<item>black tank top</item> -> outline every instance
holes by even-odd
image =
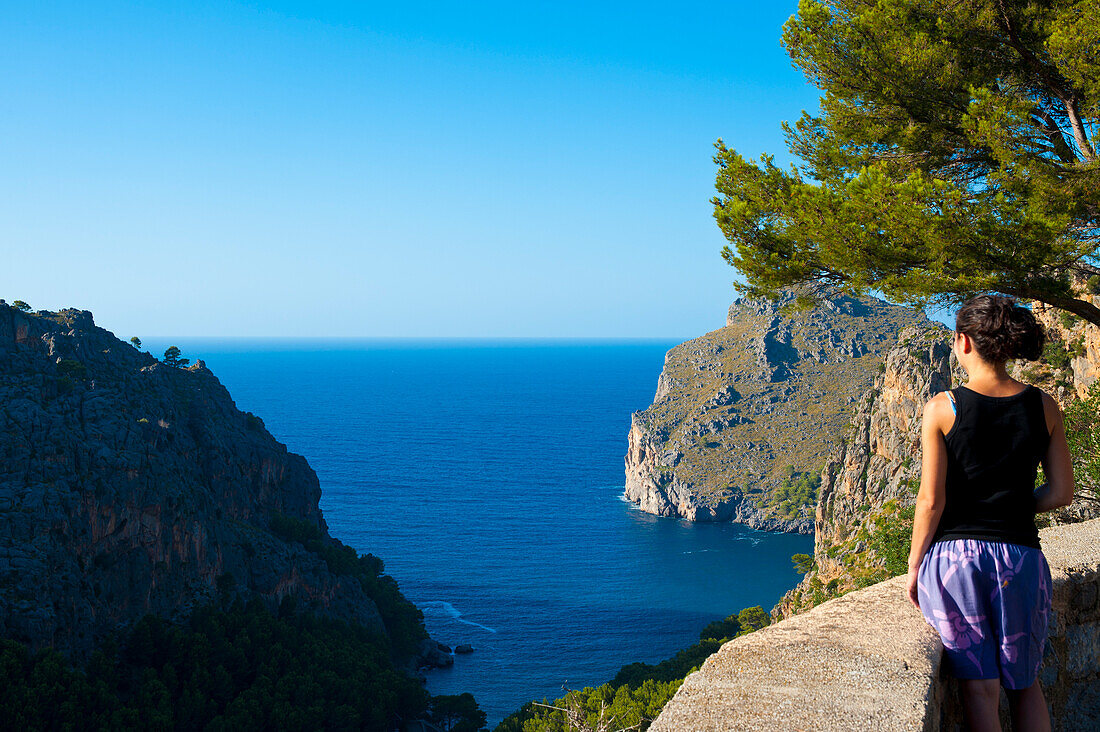
[[[1038,466],[1049,442],[1041,391],[1030,384],[1020,393],[1005,397],[994,397],[983,395],[961,386],[951,391],[955,398],[956,414],[954,424],[945,437],[947,448],[947,467],[945,508],[932,541],[965,538],[997,541],[1039,547],[1038,533],[1034,523],[1035,509],[1034,489]]]

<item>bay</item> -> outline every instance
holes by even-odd
[[[655,663],[694,643],[705,624],[755,604],[767,609],[798,580],[789,556],[813,550],[811,537],[754,531],[735,524],[698,524],[644,514],[621,500],[626,439],[632,411],[645,408],[652,399],[669,341],[424,340],[147,338],[145,346],[155,355],[174,343],[191,359],[202,358],[233,396],[239,408],[258,414],[275,437],[308,460],[320,478],[323,510],[332,534],[361,552],[381,557],[407,597],[422,609],[430,634],[447,645],[472,644],[474,653],[457,657],[453,668],[428,672],[428,689],[434,694],[473,693],[493,726],[528,700],[560,697],[563,690],[608,682],[622,665],[637,661]]]

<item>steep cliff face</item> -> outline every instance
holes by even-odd
[[[167,366],[96,326],[88,311],[28,314],[0,304],[0,634],[38,647],[52,646],[81,659],[101,637],[149,613],[178,618],[226,588],[275,603],[288,596],[317,611],[382,629],[377,609],[356,578],[334,575],[319,556],[272,532],[272,517],[287,517],[315,528],[330,542],[319,506],[319,480],[303,457],[289,452],[266,431],[259,417],[239,411],[225,388],[200,361],[188,369]]]
[[[1100,381],[1100,328],[1074,315],[1040,303],[1034,303],[1032,307],[1037,318],[1047,331],[1048,342],[1042,363],[1017,363],[1014,375],[1027,382],[1034,383],[1044,389],[1064,405],[1073,399],[1084,397],[1090,388]],[[1100,295],[1089,295],[1082,290],[1078,296],[1100,307]]]
[[[966,376],[950,353],[950,330],[934,325],[903,331],[897,346],[886,355],[885,367],[854,412],[848,437],[824,467],[816,512],[814,569],[773,609],[773,615],[784,618],[852,589],[864,587],[901,570],[908,551],[913,506],[919,485],[921,460],[920,427],[924,403],[938,392],[966,382]],[[1040,362],[1023,362],[1015,366],[1016,377],[1035,384],[1065,403],[1087,390],[1092,373],[1100,372],[1083,343],[1092,343],[1100,329],[1037,304],[1035,311],[1055,345]],[[1100,506],[1081,497],[1071,506],[1038,518],[1042,526],[1086,520],[1100,515]],[[1080,354],[1070,365],[1063,345],[1074,342]]]
[[[961,374],[953,364],[948,331],[944,326],[932,325],[907,329],[901,334],[897,345],[885,356],[885,367],[854,412],[848,438],[824,467],[815,518],[815,567],[796,588],[787,594],[772,613],[784,618],[847,590],[871,584],[888,577],[883,556],[892,529],[902,534],[912,526],[906,517],[919,487],[921,461],[920,430],[923,405],[933,396],[959,382]]]
[[[625,496],[647,512],[697,521],[736,521],[764,529],[812,532],[814,521],[811,476],[816,476],[850,420],[850,409],[869,387],[887,348],[894,344],[903,327],[928,322],[921,313],[873,299],[833,298],[810,310],[790,311],[793,295],[778,301],[739,299],[731,306],[725,327],[671,349],[667,354],[652,407],[632,415],[625,466]]]

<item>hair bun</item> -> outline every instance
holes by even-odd
[[[1013,359],[1036,360],[1041,356],[1046,339],[1045,331],[1030,309],[1020,306],[1012,298],[996,295],[980,295],[967,301],[960,309],[956,317],[956,331],[965,333],[973,340],[979,355],[985,360],[992,362],[1001,362]]]
[[[1028,360],[1038,360],[1042,354],[1045,343],[1045,332],[1042,326],[1037,320],[1031,310],[1015,304],[1007,314],[1007,336],[1008,346],[1013,358]]]

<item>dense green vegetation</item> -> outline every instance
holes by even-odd
[[[432,697],[428,716],[428,720],[444,732],[479,732],[486,727],[486,714],[481,711],[472,695],[468,693],[463,693],[458,695],[441,695]]]
[[[1066,408],[1064,413],[1066,433],[1073,463],[1077,494],[1095,500],[1100,500],[1100,382],[1092,386],[1085,396],[1070,403]]]
[[[376,603],[385,626],[396,658],[408,658],[415,654],[418,646],[427,637],[421,611],[402,595],[395,580],[384,573],[384,562],[373,554],[359,555],[354,550],[335,539],[323,537],[320,529],[315,523],[275,513],[271,518],[271,531],[285,540],[300,543],[305,549],[320,556],[334,574],[357,577],[368,596]]]
[[[778,515],[790,519],[796,519],[802,517],[807,510],[812,514],[817,501],[817,496],[821,481],[820,471],[800,472],[792,466],[788,466],[786,478],[773,492],[767,495],[765,505],[775,510]]]
[[[224,730],[285,729],[391,730],[396,721],[421,717],[429,707],[429,698],[421,684],[395,670],[384,639],[363,627],[294,612],[293,603],[286,600],[276,616],[257,600],[247,603],[224,599],[221,604],[197,610],[186,625],[178,626],[150,616],[137,623],[120,643],[110,642],[93,655],[85,673],[71,669],[55,651],[30,655],[24,646],[11,641],[0,641],[0,710],[9,729],[101,729]]]
[[[530,702],[501,722],[495,732],[564,732],[568,730],[587,730],[636,728],[645,731],[679,688],[685,677],[696,669],[727,640],[753,631],[768,624],[770,619],[762,607],[756,606],[707,625],[701,632],[699,642],[658,664],[634,663],[623,666],[611,681],[598,687],[571,690],[564,696],[554,701]]]
[[[956,301],[985,290],[1048,303],[1100,325],[1100,309],[1072,291],[1074,276],[1099,276],[1100,168],[1094,139],[1100,118],[1100,31],[1100,0],[1051,0],[1047,2],[959,2],[955,0],[803,0],[784,28],[783,41],[792,59],[822,91],[820,110],[784,127],[788,149],[799,165],[783,170],[768,156],[749,161],[718,141],[715,218],[729,242],[722,255],[746,277],[745,290],[763,295],[792,284],[880,292],[896,302]]]
[[[792,555],[791,559],[795,570],[801,574],[806,574],[814,569],[814,560],[811,554],[799,553]]]
[[[272,517],[272,532],[319,555],[334,573],[356,577],[378,608],[387,632],[296,611],[294,600],[286,599],[274,614],[259,600],[229,599],[233,579],[225,574],[217,580],[221,596],[216,604],[196,610],[184,626],[150,616],[96,651],[84,672],[69,667],[61,655],[52,651],[33,654],[14,641],[0,641],[0,709],[12,729],[108,729],[219,730],[292,729],[391,730],[403,720],[428,719],[447,732],[476,732],[485,726],[485,717],[470,694],[430,698],[420,683],[397,669],[416,655],[420,641],[426,638],[421,612],[402,596],[394,580],[385,575],[382,561],[372,555],[359,556],[353,549],[323,535],[317,524],[278,514]]]
[[[63,378],[82,380],[87,377],[87,369],[85,365],[79,361],[68,358],[62,358],[57,362],[56,369],[58,374]]]
[[[906,573],[908,569],[908,556],[911,548],[912,528],[915,509],[913,505],[899,506],[896,501],[891,500],[884,504],[882,512],[870,521],[870,546],[878,557],[884,562],[886,574],[883,579]]]

